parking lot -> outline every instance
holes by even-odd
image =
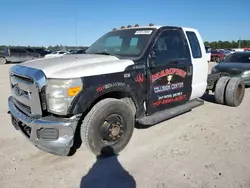
[[[10,92],[9,87],[8,70],[11,65],[2,65],[0,71],[0,97],[1,101],[0,114],[1,125],[0,138],[0,188],[27,188],[31,187],[42,188],[66,188],[87,187],[86,184],[90,184],[95,187],[94,184],[98,183],[99,187],[112,187],[112,185],[121,185],[118,187],[167,188],[195,187],[206,188],[214,187],[223,188],[235,188],[250,187],[250,126],[249,122],[250,100],[250,90],[246,90],[245,97],[243,102],[240,107],[236,108],[215,104],[212,97],[207,97],[204,105],[195,109],[191,112],[146,129],[136,129],[131,141],[122,153],[117,157],[106,159],[97,159],[83,147],[79,149],[75,155],[71,157],[61,157],[45,153],[39,150],[31,144],[28,141],[22,134],[14,129],[11,124],[7,106],[7,98]],[[100,178],[96,182],[96,177]]]

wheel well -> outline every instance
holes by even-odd
[[[132,99],[132,100],[134,103],[135,105],[135,100],[134,102],[133,98],[129,92],[125,91],[112,91],[114,92],[110,92],[103,95],[97,98],[91,105],[90,109],[97,103],[102,100],[106,98],[114,98],[118,99],[127,98],[127,97]]]
[[[132,102],[134,103],[135,107],[137,107],[137,103],[136,102],[130,93],[126,91],[111,91],[113,92],[109,92],[104,94],[100,96],[91,103],[91,104],[84,113],[85,116],[93,107],[95,105],[100,101],[106,98],[114,98],[118,99],[127,98],[131,98]]]

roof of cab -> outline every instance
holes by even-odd
[[[196,29],[192,28],[178,26],[168,25],[155,25],[151,26],[141,26],[133,27],[135,26],[127,27],[123,26],[126,27],[122,29],[120,28],[116,28],[116,30],[121,30],[136,29],[149,29],[151,28],[156,29],[160,29],[162,27],[168,27],[166,26],[173,27],[179,27],[184,29],[182,30],[189,31],[196,31]]]

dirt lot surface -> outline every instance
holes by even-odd
[[[195,109],[191,112],[146,129],[136,129],[131,141],[124,151],[117,157],[102,160],[98,160],[83,147],[79,149],[75,155],[71,157],[60,157],[45,153],[36,148],[19,132],[14,129],[11,124],[9,115],[7,113],[7,98],[9,94],[9,89],[8,70],[11,65],[3,65],[0,70],[0,97],[1,101],[0,112],[1,127],[0,136],[0,188],[46,188],[107,187],[123,187],[132,188],[136,187],[145,188],[210,188],[214,187],[223,188],[235,188],[250,187],[250,118],[249,114],[250,110],[250,90],[246,91],[245,98],[241,106],[237,108],[233,108],[215,104],[212,102],[207,102],[202,106]]]

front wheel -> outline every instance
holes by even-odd
[[[0,57],[0,64],[6,64],[7,62],[8,61],[4,58]]]
[[[114,154],[117,154],[124,149],[130,140],[132,136],[134,128],[134,115],[131,107],[121,100],[111,98],[107,98],[102,100],[95,105],[85,117],[81,126],[81,138],[84,145],[86,145],[89,150],[96,155],[100,155],[103,148],[109,147],[113,149]]]
[[[220,57],[216,57],[216,61],[218,64],[221,60]]]

